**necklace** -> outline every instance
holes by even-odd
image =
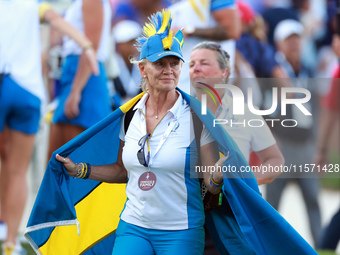
[[[162,113],[163,109],[161,109],[161,111],[159,112],[157,111],[157,114],[155,116],[156,119],[158,119],[159,114],[160,115],[160,113]],[[177,98],[179,98],[176,95],[175,100],[171,103],[171,106],[173,106],[173,104],[176,102]],[[163,108],[163,107],[162,108]]]
[[[156,119],[158,119],[158,117],[159,113],[158,112],[155,116]],[[160,114],[162,111],[161,109]]]

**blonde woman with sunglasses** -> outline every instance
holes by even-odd
[[[127,182],[126,191],[127,201],[120,217],[120,222],[117,229],[113,254],[174,254],[178,253],[190,255],[202,254],[204,245],[204,213],[199,178],[190,178],[190,172],[194,167],[190,160],[198,157],[193,135],[192,118],[190,107],[177,89],[183,59],[181,49],[183,35],[180,30],[173,38],[170,26],[172,18],[169,11],[162,11],[151,17],[151,23],[144,27],[144,36],[138,39],[141,59],[132,61],[138,64],[143,81],[142,88],[145,93],[133,108],[135,111],[128,128],[125,133],[123,117],[120,132],[120,148],[117,163],[101,166],[90,166],[86,164],[76,164],[69,159],[57,155],[57,160],[63,163],[70,176],[92,179],[104,182],[123,183]],[[213,138],[207,130],[203,130],[200,140],[201,147],[199,148],[203,165],[213,166],[218,158],[218,152]],[[219,187],[223,180],[221,172],[211,174],[207,171],[204,175],[204,182],[211,193],[216,194],[220,193]]]

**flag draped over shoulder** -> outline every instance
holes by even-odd
[[[25,236],[38,254],[58,255],[63,254],[108,254],[108,249],[112,251],[115,232],[119,220],[119,216],[124,206],[126,200],[125,189],[125,184],[109,184],[96,181],[70,178],[63,165],[55,159],[56,154],[67,157],[78,163],[85,162],[94,165],[110,164],[116,162],[119,148],[120,117],[126,112],[144,95],[140,94],[98,123],[70,141],[53,153],[48,165],[25,231]],[[81,235],[78,235],[78,226]]]
[[[55,159],[55,155],[59,154],[64,157],[69,157],[75,162],[85,162],[94,165],[110,164],[116,162],[118,154],[120,122],[121,116],[125,113],[142,97],[142,93],[78,136],[54,152],[50,160],[37,197],[26,229],[25,236],[38,254],[46,254],[51,255],[58,254],[110,254],[113,248],[116,230],[119,220],[119,216],[126,202],[125,184],[109,184],[96,181],[70,178],[63,165]],[[237,224],[247,242],[256,254],[317,254],[307,243],[261,196],[252,173],[237,173],[225,172],[223,192],[235,216]],[[200,114],[201,108],[199,101],[180,91],[187,102],[218,142],[220,151],[225,155],[229,151],[229,157],[225,165],[233,165],[238,168],[247,163],[233,140],[225,130],[220,126],[213,127],[213,116],[210,112],[204,116]],[[219,250],[224,250],[228,243],[223,238],[223,232],[232,230],[225,228],[225,215],[218,210],[214,210],[208,216],[207,224],[212,224],[215,232],[220,239]]]
[[[206,215],[206,223],[210,233],[221,255],[222,254],[253,254],[253,252],[249,253],[242,253],[242,246],[238,246],[241,242],[229,239],[243,237],[251,250],[260,255],[285,255],[289,254],[304,255],[318,254],[296,231],[269,203],[264,200],[261,195],[258,188],[257,183],[252,172],[240,172],[226,171],[224,177],[223,193],[229,204],[236,221],[230,220],[230,216],[225,214],[225,208],[219,208],[209,212]],[[218,142],[220,152],[226,156],[229,150],[229,158],[225,161],[224,166],[228,168],[228,165],[235,166],[239,171],[241,166],[249,166],[238,147],[234,141],[221,125],[212,126],[214,117],[211,113],[203,116],[198,113],[201,111],[200,101],[190,98],[190,106],[198,116],[214,138]],[[224,234],[228,230],[227,225],[230,231],[240,228],[242,235]],[[233,226],[236,223],[238,227]]]

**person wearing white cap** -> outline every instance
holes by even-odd
[[[300,78],[304,77],[307,78],[312,75],[310,71],[302,64],[301,59],[301,39],[304,29],[301,23],[295,20],[289,19],[279,22],[274,31],[274,39],[278,53],[276,57],[278,62],[282,65],[289,78]],[[305,74],[305,72],[309,72]]]
[[[136,48],[133,46],[136,42],[135,40],[141,35],[142,29],[140,25],[134,21],[130,20],[124,20],[117,23],[114,27],[112,35],[114,40],[116,44],[116,56],[119,68],[119,72],[118,76],[113,79],[114,90],[115,90],[113,97],[113,107],[116,108],[123,104],[133,97],[137,95],[141,90],[139,85],[141,78],[140,73],[137,67],[130,62],[130,58],[135,56],[138,52]],[[121,101],[120,103],[117,101]]]
[[[280,142],[278,143],[285,159],[286,165],[298,166],[313,163],[313,156],[315,152],[314,122],[315,112],[317,105],[313,95],[316,88],[313,86],[312,79],[306,79],[313,77],[313,73],[310,69],[306,67],[302,61],[301,54],[302,49],[301,44],[301,39],[304,29],[301,23],[295,20],[283,20],[276,27],[274,33],[274,40],[278,50],[277,59],[280,64],[291,79],[292,86],[306,89],[312,93],[311,100],[303,105],[312,113],[312,116],[306,116],[301,113],[299,109],[292,107],[292,105],[287,105],[287,115],[283,118],[288,119],[294,119],[298,124],[294,128],[274,127],[274,132]],[[267,185],[266,199],[274,208],[278,208],[280,200],[283,190],[288,182],[294,179],[300,188],[306,205],[312,237],[315,245],[317,243],[321,229],[321,218],[318,200],[319,188],[319,181],[317,173],[284,173],[278,178],[271,183]],[[295,93],[293,97],[298,98],[302,93]]]
[[[290,36],[295,35],[293,34],[301,36],[303,33],[304,29],[301,23],[298,21],[292,19],[288,19],[280,22],[277,26],[274,32],[274,39],[275,43],[280,43],[278,42],[283,41],[286,39]]]

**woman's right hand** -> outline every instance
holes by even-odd
[[[98,76],[100,72],[99,71],[99,66],[97,60],[96,53],[92,47],[85,49],[85,52],[84,52],[90,67],[92,72],[95,76]]]
[[[64,166],[70,176],[76,176],[78,172],[79,167],[78,164],[76,164],[68,157],[65,158],[61,156],[58,154],[56,154],[56,160],[64,164]]]
[[[81,94],[77,92],[71,92],[66,100],[65,104],[64,113],[65,115],[68,119],[72,119],[78,116],[79,114],[79,104],[81,100]]]

